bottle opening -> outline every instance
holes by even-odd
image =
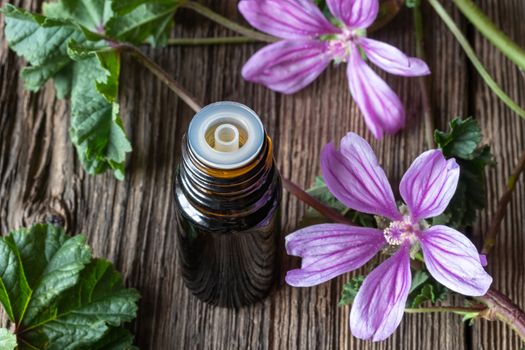
[[[231,152],[243,147],[246,142],[248,137],[248,133],[246,129],[241,125],[236,123],[223,121],[209,127],[206,131],[205,137],[206,141],[210,147],[218,151]],[[230,142],[236,144],[238,148],[232,149],[220,149],[221,145],[216,144],[218,143],[225,144],[230,144]]]
[[[214,134],[215,144],[214,146],[215,150],[222,152],[234,152],[238,150],[240,146],[239,143],[239,130],[233,124],[226,123],[218,126],[215,130]]]
[[[218,102],[205,107],[195,115],[190,124],[188,132],[188,140],[190,148],[197,158],[208,166],[219,169],[232,169],[241,167],[247,164],[256,157],[264,143],[265,134],[262,123],[256,113],[249,108],[241,104],[233,102]]]

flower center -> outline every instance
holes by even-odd
[[[395,221],[391,222],[389,226],[383,232],[385,238],[388,243],[395,246],[400,245],[407,241],[408,241],[412,244],[417,240],[416,234],[420,229],[418,224],[414,224],[407,215],[402,221]]]
[[[341,34],[335,35],[328,38],[330,52],[332,56],[337,63],[346,62],[348,58],[352,51],[352,47],[359,36],[360,37],[366,35],[366,30],[360,29],[349,29],[344,27]]]

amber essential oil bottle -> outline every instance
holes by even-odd
[[[188,289],[201,300],[215,305],[227,307],[239,307],[253,303],[264,298],[271,290],[278,273],[278,243],[280,235],[280,208],[282,188],[280,178],[273,159],[272,142],[266,133],[261,121],[255,112],[242,104],[231,102],[219,102],[207,106],[195,115],[190,124],[187,134],[183,137],[181,161],[177,172],[175,191],[178,226],[178,246],[183,278]]]

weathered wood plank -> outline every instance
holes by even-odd
[[[346,276],[315,288],[299,289],[286,286],[282,278],[275,293],[262,303],[236,311],[210,307],[198,301],[185,290],[178,272],[175,234],[176,230],[172,193],[174,174],[180,150],[180,139],[193,113],[147,71],[130,58],[125,58],[121,84],[122,115],[134,147],[127,169],[127,180],[118,183],[110,174],[96,177],[87,176],[80,168],[68,136],[68,103],[57,100],[50,84],[38,94],[26,93],[18,76],[22,61],[6,48],[5,40],[0,33],[0,227],[2,231],[50,218],[64,222],[70,231],[87,233],[96,255],[109,257],[123,273],[129,286],[137,287],[143,295],[138,318],[134,325],[139,347],[147,349],[464,349],[469,342],[459,317],[448,315],[407,316],[394,336],[386,342],[377,344],[355,340],[348,330],[348,308],[336,307]],[[146,50],[148,54],[205,103],[221,100],[235,100],[253,107],[261,116],[276,145],[276,158],[282,174],[303,186],[309,186],[319,171],[319,151],[328,142],[337,140],[348,131],[356,131],[371,141],[393,183],[397,183],[410,163],[424,148],[419,89],[416,80],[383,75],[400,95],[407,106],[408,126],[401,134],[378,141],[373,140],[349,95],[344,67],[332,67],[312,85],[292,96],[279,95],[259,86],[244,82],[240,74],[240,67],[261,44],[237,46],[207,47],[175,47]],[[430,63],[434,76],[432,87],[438,126],[443,127],[453,116],[471,113],[469,90],[473,85],[465,57],[446,29],[430,10],[426,9],[425,23]],[[488,177],[493,189],[489,196],[492,202],[503,189],[503,176],[508,174],[520,150],[524,148],[523,123],[497,102],[493,96],[476,82],[476,111],[494,145],[500,164]],[[523,187],[521,183],[506,225],[506,232],[497,249],[492,269],[498,285],[523,306],[523,241],[519,228],[524,225]],[[411,14],[406,10],[388,28],[373,35],[410,53],[415,53]],[[229,32],[185,10],[178,13],[175,35],[189,37],[225,35]],[[509,91],[523,100],[523,83],[508,63],[502,68],[503,59],[477,38],[478,48]],[[519,0],[497,4],[486,0],[483,5],[506,20],[513,13],[512,20],[499,23],[523,43],[524,33],[516,12],[525,10]],[[512,339],[499,347],[507,350],[518,343],[505,328],[491,324],[474,328],[474,344],[492,349],[497,339]],[[283,208],[284,233],[293,230],[305,207],[285,193]],[[207,1],[215,10],[237,20],[242,20],[236,10],[236,1]],[[299,261],[286,256],[283,251],[282,275]],[[38,9],[37,1],[19,0],[10,2],[29,9]],[[481,219],[480,228],[486,227],[489,221]]]
[[[473,113],[481,122],[487,138],[492,143],[495,156],[498,163],[488,174],[488,200],[490,204],[479,222],[478,231],[486,232],[496,211],[496,203],[506,188],[506,182],[521,155],[525,149],[525,122],[503,104],[496,97],[480,80],[477,75],[473,77],[475,90],[473,92]],[[525,182],[522,177],[518,183],[495,247],[489,259],[489,270],[494,278],[494,285],[521,307],[525,307],[525,256],[524,252],[525,238],[523,228],[525,224]],[[478,33],[472,33],[476,51],[487,68],[508,94],[522,106],[525,106],[525,83],[523,73],[501,54]],[[483,0],[478,2],[481,7],[498,26],[522,47],[525,47],[525,28],[522,23],[525,12],[525,2],[518,0],[501,1]],[[494,350],[507,349],[519,349],[524,346],[510,328],[495,322],[483,322],[480,327],[473,328],[473,348]]]

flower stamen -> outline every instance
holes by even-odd
[[[389,226],[383,232],[386,241],[391,245],[397,246],[402,244],[408,240],[412,244],[416,239],[416,235],[417,229],[408,217],[406,217],[401,221],[392,221]]]
[[[349,29],[344,27],[341,34],[338,34],[333,36],[327,37],[329,44],[329,48],[331,55],[334,59],[336,63],[347,62],[347,59],[352,52],[352,46],[356,43],[356,39],[362,36],[366,36],[366,30],[362,29]]]

